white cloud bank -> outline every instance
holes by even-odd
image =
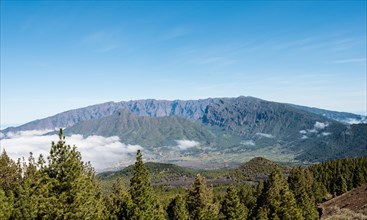
[[[200,143],[196,141],[192,140],[176,140],[177,146],[180,150],[186,150],[190,148],[197,147],[201,146],[200,145]]]
[[[129,158],[131,153],[134,157],[136,152],[136,151],[143,148],[138,145],[132,145],[121,143],[119,137],[115,136],[110,137],[94,136],[90,136],[85,138],[81,135],[73,135],[65,139],[67,145],[75,145],[81,153],[83,161],[90,161],[95,169],[98,170],[104,169],[112,166],[117,163]],[[8,139],[2,139],[0,142],[1,150],[5,149],[8,155],[13,159],[17,159],[23,157],[27,158],[29,156],[29,152],[32,152],[37,158],[39,154],[43,154],[46,158],[49,154],[52,141],[58,141],[58,135],[49,135],[41,136],[50,131],[27,131],[25,132],[19,132],[10,134],[7,134]]]

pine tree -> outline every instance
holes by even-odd
[[[111,191],[108,195],[106,201],[107,207],[109,214],[109,219],[114,220],[122,220],[129,219],[130,214],[129,212],[132,208],[132,201],[129,194],[125,191],[124,190],[122,186],[121,180],[118,178],[113,185]]]
[[[268,213],[270,212],[267,208],[263,206],[264,207],[260,207],[256,214],[256,217],[255,217],[251,219],[262,220],[266,220],[270,219],[268,217]]]
[[[264,183],[265,182],[261,181],[257,184],[256,189],[254,192],[254,196],[257,198],[259,198],[263,191],[264,187]]]
[[[10,159],[5,150],[4,150],[0,156],[0,188],[2,188],[4,192],[8,197],[10,193],[11,193],[16,190],[16,189],[21,183],[22,178],[21,177],[21,169],[20,162],[17,163],[11,159]]]
[[[188,210],[187,211],[185,200],[179,195],[177,195],[169,204],[166,211],[167,211],[168,219],[171,220],[187,220],[189,219]]]
[[[362,185],[365,181],[365,177],[364,177],[363,173],[359,167],[357,168],[356,169],[356,170],[353,176],[353,187],[358,187]]]
[[[31,152],[28,160],[28,164],[24,162],[22,167],[22,171],[24,174],[22,184],[17,188],[16,193],[18,195],[15,202],[13,211],[12,216],[13,219],[36,219],[42,216],[42,211],[40,205],[43,201],[42,199],[48,194],[43,191],[42,192],[43,186],[40,181],[42,173],[38,170],[38,166]],[[45,212],[47,210],[42,210]]]
[[[256,190],[250,187],[246,184],[244,184],[241,188],[239,193],[239,197],[242,204],[246,205],[245,206],[248,210],[248,216],[251,216],[254,209],[255,209],[256,205],[256,197],[255,197],[257,188]]]
[[[346,180],[342,174],[341,174],[337,177],[337,181],[335,183],[335,191],[336,195],[340,195],[346,192],[347,192],[347,184]]]
[[[12,212],[12,203],[9,198],[5,195],[5,193],[1,187],[0,190],[0,219],[4,219],[5,220],[9,219]]]
[[[297,167],[292,169],[289,177],[288,178],[289,187],[292,191],[295,197],[297,203],[300,209],[305,220],[314,220],[319,218],[318,213],[316,208],[315,199],[313,195],[312,186],[314,181],[312,175],[309,171],[299,167]]]
[[[236,189],[233,185],[230,185],[227,190],[227,194],[225,196],[223,201],[222,202],[220,212],[220,219],[229,220],[243,220],[247,219],[248,211],[246,207],[241,203],[239,197],[238,198],[238,193]]]
[[[157,203],[153,195],[153,191],[151,186],[151,182],[148,171],[145,167],[142,159],[142,155],[140,150],[138,150],[137,155],[136,161],[133,169],[134,173],[130,181],[130,187],[129,192],[131,196],[133,207],[132,212],[130,218],[135,219],[145,219],[149,220],[153,219],[158,218],[158,214],[156,208]]]
[[[62,133],[62,129],[60,129],[59,140],[56,145],[53,141],[48,160],[48,165],[43,168],[44,175],[41,181],[47,188],[48,195],[44,202],[49,205],[47,213],[42,217],[49,219],[104,219],[106,212],[101,190],[98,182],[95,177],[95,173],[90,164],[82,162],[80,153],[75,146],[66,145],[64,140],[65,138]]]
[[[187,205],[190,217],[190,219],[198,220],[207,219],[216,219],[218,211],[216,206],[213,202],[213,196],[212,189],[207,187],[206,184],[205,178],[198,174],[197,174],[192,187],[188,191],[187,200]]]
[[[276,169],[270,176],[268,180],[265,182],[263,191],[258,200],[257,213],[257,219],[264,218],[264,211],[268,219],[277,219],[288,220],[297,219],[301,220],[304,219],[302,215],[300,210],[297,205],[293,193],[289,189],[288,185],[280,170]]]

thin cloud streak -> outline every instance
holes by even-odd
[[[97,52],[103,53],[111,51],[116,49],[120,47],[120,46],[117,39],[116,33],[111,32],[102,30],[103,31],[98,31],[91,33],[87,35],[83,38],[81,39],[80,43],[89,47],[95,47],[94,51]]]
[[[357,59],[352,59],[336,60],[331,62],[331,63],[338,64],[342,64],[357,63],[366,63],[366,58],[355,58]]]
[[[169,32],[169,33],[164,36],[163,36],[162,40],[170,40],[174,39],[187,35],[191,33],[191,30],[187,28],[183,27],[177,27],[173,29]]]

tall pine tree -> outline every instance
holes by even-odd
[[[34,158],[31,152],[27,163],[24,162],[22,167],[23,177],[22,185],[17,188],[16,193],[18,195],[14,204],[14,209],[12,215],[12,219],[36,219],[41,217],[43,212],[47,212],[48,210],[42,209],[41,205],[45,202],[44,199],[48,195],[47,191],[44,191],[44,186],[41,182],[42,177],[42,173],[39,169],[39,167]]]
[[[312,185],[314,184],[314,180],[311,172],[300,167],[292,168],[290,175],[288,179],[289,186],[293,193],[295,197],[297,203],[300,209],[305,220],[315,220],[319,218],[318,213],[316,208],[315,199],[312,189]]]
[[[81,155],[76,146],[72,147],[65,144],[65,138],[62,133],[62,129],[60,129],[59,140],[56,144],[53,141],[48,160],[48,164],[43,170],[44,174],[42,182],[47,185],[48,193],[46,200],[49,205],[48,212],[42,217],[50,219],[104,219],[106,214],[106,209],[104,204],[101,190],[93,169],[89,163],[84,163],[81,159]]]
[[[300,220],[304,219],[302,215],[300,210],[297,205],[293,193],[289,189],[289,187],[284,177],[279,169],[276,169],[269,177],[269,179],[265,182],[263,191],[259,198],[257,202],[257,215],[256,219],[272,219],[291,220],[295,219]]]
[[[187,211],[185,200],[179,195],[176,196],[176,197],[172,199],[172,200],[169,204],[166,211],[167,211],[168,219],[171,220],[187,220],[189,219],[188,210]]]
[[[242,204],[244,204],[248,211],[248,216],[251,216],[254,209],[255,209],[256,205],[256,193],[257,189],[249,186],[246,184],[244,184],[241,188],[239,192],[239,197]],[[259,183],[258,187],[260,185]]]
[[[5,219],[3,220],[9,219],[12,212],[12,203],[9,198],[5,195],[5,193],[1,187],[0,190],[0,219]]]
[[[10,158],[7,154],[5,150],[1,153],[0,158],[0,186],[3,190],[7,196],[11,196],[9,194],[13,193],[21,183],[22,179],[21,173],[22,173],[21,165],[19,159],[17,163]]]
[[[108,193],[106,200],[106,204],[109,214],[109,219],[112,220],[125,220],[129,219],[130,214],[130,210],[133,208],[132,205],[132,201],[129,194],[123,189],[121,180],[118,178],[114,183],[112,187],[112,189],[110,193]]]
[[[198,220],[209,219],[207,220],[216,219],[218,214],[218,210],[217,206],[213,202],[213,196],[212,189],[207,187],[206,183],[205,178],[198,174],[197,174],[192,187],[188,190],[187,201],[187,205],[190,216],[190,219]]]
[[[220,219],[227,220],[243,220],[247,219],[248,211],[246,207],[240,202],[240,197],[239,199],[238,193],[236,189],[233,185],[230,185],[227,190],[227,192],[221,204],[220,215]]]
[[[134,173],[130,181],[130,187],[129,191],[132,201],[133,205],[131,214],[130,218],[133,219],[149,220],[154,219],[158,219],[162,218],[156,199],[154,197],[149,174],[143,162],[142,158],[142,154],[140,150],[138,150],[137,155],[136,161],[133,169]]]

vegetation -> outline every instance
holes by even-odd
[[[216,204],[213,203],[213,193],[211,188],[207,187],[205,178],[198,173],[192,186],[188,191],[187,196],[187,207],[190,214],[190,219],[208,219],[208,220],[217,218],[218,211]]]
[[[238,220],[247,219],[248,211],[245,205],[241,202],[236,189],[233,185],[230,185],[227,190],[227,193],[223,200],[221,204],[220,215],[220,219],[229,220]]]
[[[337,195],[361,185],[367,183],[367,157],[353,158],[330,161],[307,168],[295,167],[291,170],[282,168],[268,161],[258,158],[237,170],[224,170],[193,175],[193,170],[185,169],[169,164],[148,164],[149,169],[144,163],[142,153],[138,150],[135,164],[116,175],[112,172],[101,175],[110,185],[103,190],[101,178],[97,176],[89,163],[84,163],[77,148],[66,144],[61,129],[58,142],[52,144],[47,162],[42,155],[36,160],[31,153],[27,162],[21,159],[16,162],[9,158],[5,151],[0,155],[0,219],[137,219],[141,220],[150,219],[194,220],[215,219],[308,219],[312,220],[320,218],[315,206],[330,195]],[[159,178],[167,179],[188,177],[192,184],[187,188],[165,184],[152,184],[151,172],[159,183],[163,183]],[[265,178],[259,178],[250,167],[271,175]],[[208,184],[205,176],[211,179],[229,180],[214,185]],[[257,164],[262,164],[266,167],[259,169]],[[128,185],[124,179],[119,177],[128,178]],[[249,177],[252,181],[248,182]]]
[[[168,219],[173,220],[188,220],[189,218],[188,210],[187,210],[186,206],[186,202],[184,198],[182,196],[178,195],[169,203],[169,204],[167,207],[167,211]]]
[[[367,182],[367,157],[362,157],[360,158],[349,158],[325,162],[311,167],[310,168],[316,180],[325,186],[328,192],[329,192],[333,195],[339,195],[345,192],[361,185]]]

